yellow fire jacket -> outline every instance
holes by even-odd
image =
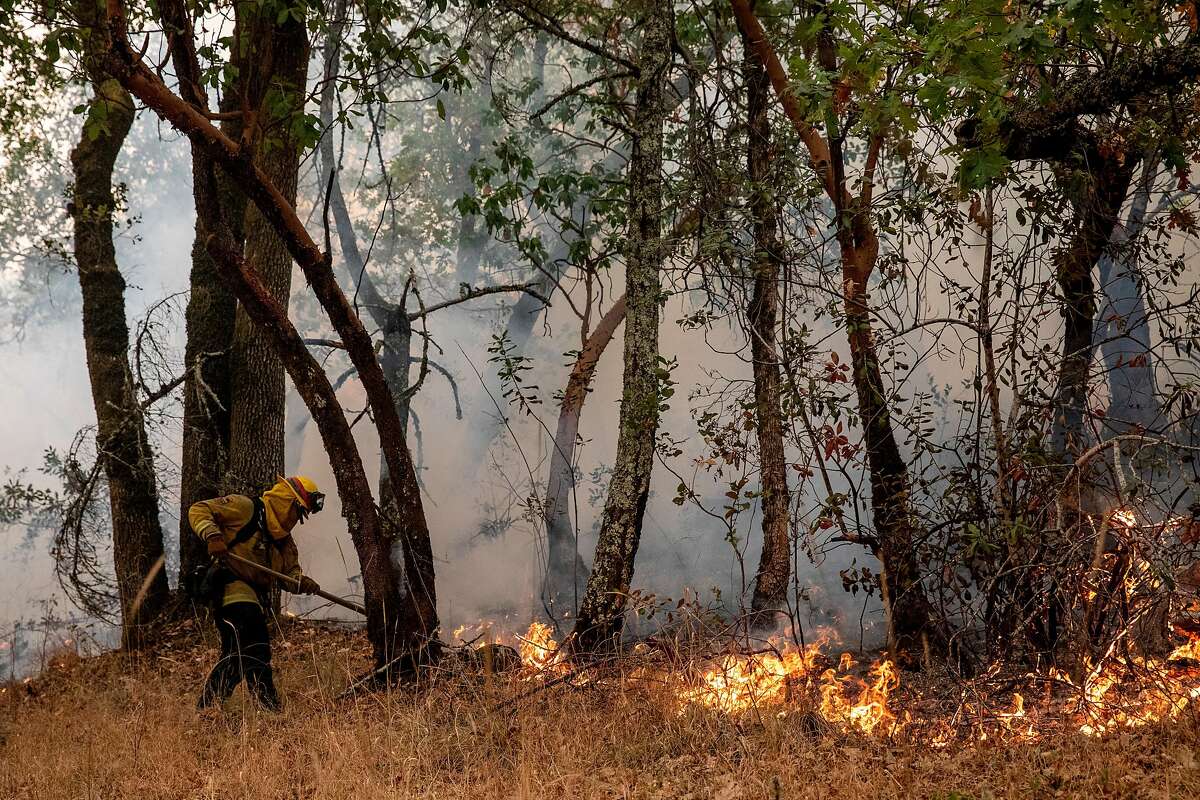
[[[192,530],[203,540],[220,533],[232,553],[298,580],[303,575],[298,560],[298,550],[290,531],[298,520],[290,496],[274,496],[274,489],[263,495],[270,541],[258,530],[246,541],[234,545],[233,541],[239,531],[250,521],[254,511],[253,499],[243,495],[229,495],[196,503],[189,508],[188,517]],[[257,589],[269,588],[273,579],[267,574],[231,559],[226,564],[237,578],[226,585],[222,606],[245,601],[259,604]]]

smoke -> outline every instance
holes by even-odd
[[[496,366],[488,363],[487,347],[514,296],[479,301],[430,317],[434,358],[453,375],[464,407],[462,420],[456,419],[450,384],[433,372],[414,401],[410,442],[418,461],[437,562],[441,610],[448,628],[484,617],[510,617],[518,627],[540,610],[539,592],[546,547],[537,500],[544,491],[556,406],[553,394],[564,386],[570,359],[563,354],[578,348],[578,321],[561,298],[550,308],[527,349],[539,404],[533,418],[480,389]],[[194,224],[186,146],[145,113],[139,119],[117,167],[128,186],[129,218],[136,221],[118,241],[118,257],[128,283],[126,300],[131,326],[160,298],[186,291]],[[4,462],[9,468],[36,470],[46,446],[65,447],[77,430],[94,423],[77,304],[25,332],[25,341],[5,346],[0,391],[0,432],[7,444]],[[733,607],[754,576],[759,546],[757,513],[742,513],[733,538],[725,525],[691,504],[672,503],[679,479],[661,463],[656,467],[634,586],[664,598],[691,595]],[[719,515],[726,480],[696,469],[694,460],[705,455],[687,399],[693,386],[708,382],[710,373],[748,378],[750,369],[736,355],[741,333],[685,331],[673,322],[687,312],[683,295],[663,311],[662,352],[679,360],[672,375],[679,387],[661,427],[682,443],[683,453],[668,462],[673,471],[691,481],[707,506]],[[581,420],[580,480],[574,499],[582,556],[590,564],[607,480],[605,471],[614,461],[621,382],[621,332],[602,358]],[[310,519],[296,534],[304,569],[330,591],[350,596],[361,595],[358,564],[335,492],[329,490],[328,512]],[[0,631],[39,612],[39,602],[60,600],[45,541],[36,544],[23,563],[8,559],[0,575],[6,587],[0,609]],[[288,466],[330,489],[335,484],[318,436],[293,390],[288,401]],[[800,587],[817,586],[819,604],[830,617],[855,618],[862,609],[845,607],[836,573],[849,559],[836,554],[818,569],[801,560]],[[157,466],[164,477],[164,535],[171,548],[177,524],[178,428],[161,429]],[[464,462],[476,426],[501,413],[508,419],[505,434],[493,447],[484,466]],[[452,248],[428,244],[409,255],[430,266],[423,292],[436,293],[439,276],[452,271]],[[303,277],[294,276],[293,316],[314,333],[325,333],[305,294]],[[369,424],[355,427],[369,476],[377,479],[379,445]],[[349,380],[339,394],[346,409],[361,409],[366,401],[356,381]],[[307,598],[288,598],[289,608],[298,613],[342,615]],[[161,331],[166,349],[182,353],[183,320]],[[6,536],[5,550],[14,550],[21,533],[13,529]],[[504,254],[491,253],[492,264],[503,268]]]
[[[540,510],[557,411],[555,393],[565,386],[571,358],[563,354],[579,349],[579,321],[561,293],[538,325],[528,348],[527,390],[541,401],[526,414],[495,391],[488,349],[516,295],[492,296],[430,316],[431,356],[452,375],[463,409],[459,420],[451,385],[441,373],[431,372],[414,400],[409,442],[417,461],[435,554],[440,608],[446,630],[483,618],[507,619],[518,629],[541,610],[539,592],[547,548]],[[752,468],[712,463],[693,414],[707,400],[692,395],[715,381],[748,382],[744,335],[734,322],[696,329],[676,324],[694,309],[692,295],[679,293],[664,308],[660,347],[678,387],[660,424],[681,451],[656,462],[633,588],[665,598],[691,597],[733,610],[751,586],[761,544],[756,504],[736,514],[732,529],[724,521],[729,485],[749,471],[748,490],[757,486]],[[371,269],[394,298],[411,270],[427,302],[456,296],[457,218],[444,186],[466,172],[469,151],[439,119],[432,103],[404,105],[412,129],[384,134],[383,153],[403,152],[393,165],[397,185],[387,187],[403,218],[393,236],[374,237],[380,226],[378,174],[344,186],[366,251],[374,248]],[[929,436],[942,446],[952,440],[963,416],[956,404],[974,399],[975,337],[953,326],[903,332],[915,318],[965,317],[962,287],[976,285],[981,237],[967,232],[960,248],[937,237],[924,255],[930,272],[877,289],[882,348],[904,408],[941,406],[907,428],[935,428]],[[66,447],[77,430],[94,423],[76,299],[38,317],[22,340],[0,348],[0,440],[5,442],[3,465],[34,477],[45,447]],[[129,285],[125,298],[131,324],[160,298],[187,290],[194,220],[186,144],[143,113],[118,164],[136,224],[118,241],[118,257]],[[346,531],[327,456],[294,391],[288,392],[287,469],[312,477],[329,497],[326,510],[295,531],[304,570],[332,593],[361,597],[362,586],[350,531]],[[590,564],[616,445],[622,366],[622,328],[600,361],[581,419],[580,479],[572,500],[581,553]],[[838,626],[847,639],[875,643],[882,621],[878,601],[844,592],[840,572],[852,566],[876,565],[862,547],[814,542],[815,560],[802,551],[795,561],[800,623]],[[23,531],[14,527],[4,532],[0,583],[0,634],[58,598],[45,540],[22,551]],[[178,425],[157,431],[165,534],[170,547],[177,527]],[[821,311],[823,300],[792,311],[791,326],[807,325],[819,359],[834,353],[847,362],[844,332]],[[497,282],[519,279],[529,268],[513,248],[491,244],[482,254],[483,268]],[[304,333],[329,335],[298,273],[293,280],[292,316]],[[861,464],[833,475],[833,491],[852,494],[860,503],[847,512],[867,520]],[[373,428],[364,422],[354,429],[369,477],[377,482],[380,449]],[[476,463],[475,431],[498,415],[505,417],[504,432],[481,463]],[[826,488],[810,480],[795,501],[805,525],[825,498]],[[345,614],[309,597],[289,597],[288,610],[321,616]],[[301,192],[314,229],[319,226],[319,187],[310,174]],[[1024,318],[1039,333],[1019,332],[1044,343],[1058,341],[1045,312]],[[344,407],[354,412],[366,406],[362,388],[351,378],[338,392]],[[184,322],[177,317],[160,332],[167,350],[182,353]],[[911,435],[901,445],[913,461],[954,458],[954,453],[925,454]],[[348,141],[345,164],[373,164],[362,141]],[[616,270],[605,276],[608,298],[620,293],[623,276]],[[700,504],[674,502],[681,482],[697,494]],[[333,378],[347,366],[336,353],[325,364]],[[80,120],[64,116],[64,129],[77,132]],[[61,147],[55,168],[69,175]],[[1016,299],[1006,295],[994,307],[1007,307]],[[807,464],[802,447],[789,454]]]
[[[61,488],[39,471],[47,448],[65,451],[78,431],[95,424],[83,342],[77,279],[72,270],[62,275],[63,260],[43,256],[43,243],[27,236],[20,252],[10,257],[2,272],[9,273],[6,288],[44,287],[28,295],[24,324],[0,344],[0,438],[5,444],[0,466],[18,479],[51,489]],[[117,256],[127,283],[125,298],[131,336],[149,308],[166,296],[186,290],[193,222],[187,152],[176,142],[161,140],[158,121],[145,113],[138,118],[116,167],[116,179],[127,186],[128,209],[120,217]],[[61,638],[80,639],[78,626],[101,647],[116,641],[110,627],[79,617],[55,582],[48,534],[18,525],[0,527],[0,587],[0,642],[9,642],[10,654],[33,639],[39,645],[26,647],[0,674],[38,667],[38,659]],[[58,191],[41,190],[39,202],[24,208],[25,219],[6,220],[25,232],[34,231],[70,249],[71,227],[61,206],[71,174],[66,155],[83,122],[61,105],[47,108],[47,140],[42,155],[26,154],[35,162],[26,165],[33,173],[53,175]],[[174,475],[178,444],[177,433],[155,442],[162,449],[156,465],[166,476]],[[157,331],[164,350],[182,349],[182,319]],[[178,519],[169,483],[163,497],[163,515],[168,547],[174,543],[169,520]],[[27,628],[23,637],[10,635],[19,624]],[[57,221],[57,227],[47,230],[42,218]]]

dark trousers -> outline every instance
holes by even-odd
[[[221,643],[220,659],[210,673],[198,702],[199,709],[221,703],[229,697],[240,682],[244,679],[248,689],[263,706],[271,710],[279,710],[280,702],[274,685],[271,664],[271,653],[266,619],[262,608],[255,603],[241,602],[222,607],[214,616]]]

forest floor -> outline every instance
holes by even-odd
[[[866,736],[811,724],[807,716],[782,709],[732,716],[708,709],[683,709],[642,682],[614,680],[581,687],[558,685],[528,695],[532,683],[519,677],[481,676],[434,679],[419,689],[337,698],[370,661],[363,634],[294,620],[275,639],[275,665],[286,708],[279,716],[257,710],[239,689],[223,712],[199,715],[194,706],[197,691],[215,654],[215,640],[189,623],[165,646],[136,658],[114,653],[87,659],[61,652],[36,679],[4,686],[0,701],[0,798],[25,800],[203,798],[349,800],[384,798],[899,798],[1200,798],[1200,719],[1190,710],[1175,722],[1100,739],[1062,733],[1023,743],[980,742],[937,749],[919,738]]]

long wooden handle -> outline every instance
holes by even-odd
[[[233,560],[257,569],[285,582],[285,585],[294,585],[298,590],[300,581],[278,572],[265,566],[227,551],[226,555]],[[317,590],[314,594],[333,603],[366,616],[368,611],[362,606],[322,590]]]

